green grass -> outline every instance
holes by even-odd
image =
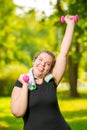
[[[59,99],[59,103],[61,111],[66,120],[70,125],[72,129],[73,130],[87,130],[87,90],[81,90],[79,91],[80,95],[80,97],[78,98],[70,98],[68,92],[69,91],[65,91],[61,90],[63,91],[60,90],[58,93],[59,97],[58,95]]]
[[[80,98],[70,98],[68,92],[69,91],[63,90],[59,90],[58,95],[60,108],[63,115],[67,121],[70,125],[72,129],[73,130],[87,130],[87,90],[80,90],[79,92],[81,96]],[[0,130],[23,130],[23,122],[22,118],[16,118],[11,114],[10,109],[10,97],[0,97]]]
[[[12,115],[10,109],[10,97],[0,97],[0,130],[22,130],[23,128],[23,122],[22,118],[17,118]]]

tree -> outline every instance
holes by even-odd
[[[86,23],[87,19],[86,15],[87,1],[85,0],[81,0],[78,2],[77,0],[73,1],[69,0],[63,1],[62,2],[58,0],[57,3],[57,7],[58,11],[64,15],[65,14],[71,14],[73,15],[78,14],[79,18],[79,22],[76,24],[74,36],[73,40],[73,44],[68,58],[68,62],[69,76],[69,80],[70,88],[71,96],[77,97],[78,96],[79,96],[77,89],[78,81],[79,75],[78,77],[79,70],[79,66],[82,56],[82,54],[85,50],[86,52],[87,44],[87,35],[86,31],[87,27],[87,21]],[[67,8],[67,11],[64,7],[63,9],[64,6],[63,5],[65,4]],[[85,24],[82,24],[83,23]]]
[[[21,67],[22,64],[22,70],[26,71],[25,70],[23,65],[30,67],[31,65],[31,60],[33,60],[35,53],[43,49],[48,49],[52,51],[56,54],[57,54],[60,47],[60,45],[65,29],[65,24],[61,25],[60,19],[61,15],[70,14],[74,14],[72,15],[78,14],[79,16],[79,21],[76,25],[73,39],[73,43],[69,54],[68,61],[68,67],[69,74],[68,78],[70,86],[70,91],[72,96],[78,96],[77,85],[79,77],[80,71],[81,70],[79,66],[79,65],[82,66],[85,71],[87,71],[86,64],[85,65],[86,60],[84,60],[84,65],[82,62],[82,58],[86,59],[87,49],[87,35],[86,31],[87,25],[86,11],[87,3],[85,0],[80,0],[79,3],[75,0],[76,1],[67,0],[65,1],[57,0],[57,3],[53,4],[52,1],[50,4],[54,7],[54,11],[50,16],[46,16],[46,14],[42,11],[40,16],[38,20],[37,17],[38,14],[35,9],[32,9],[28,11],[21,14],[16,15],[15,13],[15,9],[18,8],[23,9],[24,12],[24,8],[13,4],[12,0],[8,1],[9,0],[2,1],[4,0],[1,0],[0,7],[1,16],[0,23],[0,62],[1,66],[0,71],[1,69],[0,82],[6,86],[7,86],[7,80],[6,79],[10,79],[10,74],[14,75],[12,80],[14,80],[15,75],[11,73],[12,71],[12,67],[18,70],[16,64],[17,65]],[[6,67],[8,71],[9,70],[8,78],[4,75],[5,79],[4,79],[2,78],[2,74],[6,74]],[[67,79],[65,73],[65,79]],[[1,87],[0,85],[0,91],[2,88]],[[14,67],[14,63],[15,65],[16,67]],[[9,86],[9,82],[8,81],[8,84]],[[19,73],[17,70],[16,74],[17,72]]]
[[[59,19],[62,15],[66,15],[69,14],[74,15],[78,14],[79,18],[79,20],[77,24],[76,22],[75,30],[73,38],[73,44],[72,44],[68,58],[68,68],[67,66],[68,70],[67,69],[68,73],[68,79],[70,87],[70,95],[76,97],[80,96],[79,95],[77,88],[78,86],[78,81],[80,77],[80,72],[79,74],[80,68],[79,70],[81,62],[83,58],[83,51],[85,55],[87,53],[86,49],[87,51],[87,35],[86,31],[87,27],[87,21],[86,23],[87,19],[86,14],[87,1],[85,0],[80,0],[79,2],[76,0],[75,1],[67,0],[65,1],[57,0],[57,2],[55,6],[54,7],[55,10],[53,14],[48,18],[49,20],[49,24],[50,24],[52,24],[47,27],[52,26],[52,29],[54,25],[55,27],[55,32],[57,33],[55,33],[57,37],[54,38],[56,39],[53,43],[51,47],[52,50],[56,53],[58,50],[58,46],[60,46],[60,44],[58,43],[60,43],[63,36],[63,32],[65,31],[65,25],[61,26],[60,19]],[[83,60],[87,61],[86,59]],[[51,20],[51,23],[50,22]],[[86,62],[85,63],[86,65]]]

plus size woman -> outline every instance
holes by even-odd
[[[24,125],[24,130],[71,130],[70,126],[69,125],[65,120],[61,113],[58,103],[58,98],[56,94],[56,90],[64,74],[66,68],[67,60],[67,56],[71,45],[72,39],[73,34],[74,30],[75,23],[73,19],[74,16],[65,16],[66,28],[63,40],[62,41],[60,51],[56,59],[53,53],[47,50],[44,50],[38,53],[35,57],[32,68],[30,70],[27,74],[29,76],[29,80],[28,83],[23,80],[23,76],[26,74],[21,74],[15,84],[12,91],[11,100],[11,111],[14,116],[19,117],[23,117]]]

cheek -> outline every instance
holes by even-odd
[[[38,64],[39,63],[35,60],[33,63],[33,66],[37,66]]]
[[[36,60],[33,64],[33,67],[35,71],[37,71],[39,64]]]
[[[45,68],[46,72],[49,72],[51,68],[51,67],[48,66]]]

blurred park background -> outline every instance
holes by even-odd
[[[59,86],[57,91],[59,96],[59,102],[60,108],[65,118],[68,122],[73,130],[87,130],[87,10],[87,1],[85,0],[28,0],[0,0],[0,130],[22,130],[23,122],[21,118],[16,118],[11,114],[10,109],[10,101],[11,93],[13,85],[18,77],[21,73],[27,73],[32,65],[32,62],[35,54],[40,50],[47,49],[54,52],[56,56],[59,52],[59,50],[66,26],[65,22],[63,25],[60,21],[61,16],[69,14],[74,15],[79,15],[79,20],[76,24],[71,48],[69,54],[68,59],[68,63],[66,71],[64,76]]]

